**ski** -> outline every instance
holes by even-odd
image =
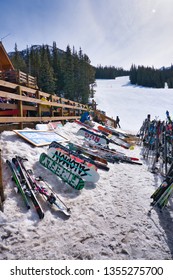
[[[73,143],[68,143],[68,147],[69,145],[70,149],[74,149],[76,151],[80,151],[86,154],[97,157],[101,160],[105,160],[106,163],[107,161],[113,163],[124,162],[132,164],[141,165],[142,165],[142,163],[137,161],[136,158],[129,157],[121,153],[116,152],[112,154],[112,153],[101,151],[98,152],[97,150],[94,152],[91,151],[85,147],[77,145]],[[97,156],[97,152],[99,155],[101,156]]]
[[[82,153],[88,156],[94,160],[100,161],[101,163],[106,164],[107,164],[107,160],[103,157],[99,156],[98,154],[94,152],[90,149],[86,147],[82,146],[69,142],[68,145],[69,149],[72,150],[73,150],[78,153]]]
[[[87,146],[88,144],[88,147],[98,150],[98,153],[100,153],[100,155],[105,154],[125,156],[125,154],[121,152],[117,151],[114,149],[109,148],[105,148],[105,147],[101,145],[93,144],[92,141],[86,141],[87,142],[85,142]],[[134,161],[139,161],[139,158],[133,157],[128,156],[128,158]]]
[[[111,134],[106,134],[106,135],[109,140],[109,142],[119,146],[125,149],[128,149],[133,147],[132,145],[119,138],[118,137]]]
[[[157,200],[155,200],[151,203],[152,207],[149,211],[150,214],[152,209],[153,208],[157,206],[162,210],[163,210],[163,209],[167,204],[170,197],[173,191],[173,183],[170,184],[172,185],[167,186]]]
[[[23,167],[23,165],[22,158],[17,156],[15,157],[17,158],[13,158],[12,161],[15,165],[20,174],[20,175],[22,179],[25,183],[30,193],[31,199],[37,213],[40,219],[43,219],[44,217],[44,213],[42,208],[38,200],[37,199],[33,189],[28,179],[28,176],[25,171]]]
[[[103,126],[99,125],[98,128],[98,130],[102,132],[107,132],[105,133],[109,134],[119,137],[117,138],[125,139],[123,138],[128,138],[128,136],[125,132],[121,132],[111,127],[105,126]]]
[[[21,183],[21,178],[19,177],[18,170],[17,171],[15,164],[14,166],[13,162],[10,162],[9,160],[6,160],[6,162],[10,168],[10,169],[12,173],[13,179],[18,189],[18,190],[22,197],[27,208],[28,209],[30,209],[30,204],[28,200],[28,198],[25,192],[26,191],[26,187],[24,183],[22,181]]]
[[[43,152],[40,156],[39,161],[41,164],[42,165],[56,175],[62,179],[62,181],[63,181],[68,184],[73,188],[79,190],[83,189],[85,184],[81,177],[75,174],[74,173],[58,163],[51,158],[51,157],[44,153]]]
[[[89,157],[87,157],[81,154],[82,153],[77,153],[76,151],[72,150],[71,150],[67,147],[59,143],[60,142],[53,141],[49,146],[49,148],[53,147],[58,148],[58,147],[62,149],[71,155],[75,156],[86,162],[88,162],[96,166],[96,167],[105,171],[109,171],[109,167],[107,165],[97,161],[98,160],[94,160]]]
[[[51,186],[40,176],[39,177],[35,177],[32,170],[31,169],[27,170],[24,166],[26,172],[28,176],[28,178],[34,190],[40,194],[44,197],[45,197],[46,201],[52,206],[53,204],[56,205],[59,210],[59,211],[63,212],[66,216],[70,216],[71,214],[70,208],[67,207],[57,195],[53,190]]]
[[[158,207],[162,210],[167,204],[169,199],[170,198],[173,191],[173,183],[172,183],[163,194],[163,195],[159,200],[157,203]]]
[[[88,126],[90,125],[85,124],[78,120],[75,120],[75,124],[76,123],[81,126],[86,128],[87,129],[88,129],[94,132],[99,133],[99,130],[98,130],[93,127]]]

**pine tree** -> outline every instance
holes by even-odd
[[[42,55],[41,60],[42,58],[42,63],[40,69],[40,71],[38,79],[38,83],[42,90],[42,91],[50,93],[54,93],[55,91],[55,81],[53,69],[49,61],[49,50],[43,46],[41,51]]]
[[[30,63],[30,67],[31,75],[38,78],[36,79],[39,80],[39,77],[42,60],[41,59],[41,54],[40,49],[37,48],[35,49],[31,47],[29,57]]]
[[[26,64],[24,60],[20,54],[19,50],[18,52],[17,44],[15,44],[15,50],[14,54],[11,59],[12,62],[16,70],[20,70],[27,73],[27,68]]]
[[[57,95],[62,93],[63,91],[64,83],[64,79],[62,71],[61,62],[62,59],[58,53],[58,48],[57,50],[56,42],[53,42],[52,60],[52,65],[54,73],[55,83],[56,89],[55,87],[55,92]]]
[[[64,81],[64,89],[63,87],[64,92],[64,96],[65,98],[73,100],[74,98],[74,66],[73,59],[70,46],[68,45],[66,49],[66,52],[63,58],[63,64],[62,62]]]

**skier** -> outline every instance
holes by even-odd
[[[118,116],[116,118],[116,123],[119,128],[121,128],[120,123],[119,125],[120,120]]]

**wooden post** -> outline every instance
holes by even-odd
[[[30,86],[29,81],[29,74],[27,74],[27,83],[26,84],[28,88]]]
[[[3,203],[5,199],[4,192],[3,184],[2,175],[2,167],[1,152],[1,148],[0,151],[0,210],[3,211]]]
[[[19,116],[22,117],[23,117],[23,105],[22,100],[19,100],[18,102]],[[17,89],[18,94],[21,96],[22,96],[22,91],[20,86],[18,86]],[[20,125],[20,129],[23,129],[23,124],[21,121]]]
[[[38,103],[37,105],[37,109],[38,117],[41,117],[41,104]],[[40,93],[38,89],[36,92],[36,98],[39,99],[40,99]]]
[[[50,108],[50,117],[54,116],[53,110],[53,106],[51,105]],[[53,95],[52,93],[49,97],[50,104],[51,103],[53,102]]]

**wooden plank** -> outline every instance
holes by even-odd
[[[1,110],[12,109],[10,110],[17,109],[18,108],[17,104],[1,103],[0,104],[0,108]]]
[[[71,102],[76,105],[71,107],[67,106],[64,107],[70,108],[74,107],[78,109],[88,110],[87,105],[79,103],[79,102],[72,101],[67,99],[55,96],[53,96],[54,99],[59,98],[57,99],[61,102],[57,104],[59,105],[62,104],[64,105],[65,102]],[[1,80],[0,81],[0,86],[6,87],[9,88],[16,89],[18,85],[13,83],[8,82]],[[22,91],[29,93],[36,94],[36,90],[23,86],[20,86]],[[40,96],[42,96],[49,97],[50,95],[50,94],[43,92],[40,91]],[[54,104],[53,106],[55,106]]]
[[[12,116],[14,117],[0,117],[0,123],[12,123],[29,122],[43,122],[61,120],[65,120],[80,119],[80,116],[64,116],[48,117],[49,116],[43,117],[18,117]]]
[[[18,95],[16,94],[3,91],[0,91],[0,96],[8,99],[13,99],[22,101],[26,101],[39,104],[44,105],[48,105],[49,107],[51,103],[51,106],[57,107],[70,108],[74,109],[83,110],[85,111],[87,109],[77,107],[75,106],[63,104],[55,102],[43,101],[39,99],[33,98],[31,97]]]
[[[19,109],[14,109],[12,110],[6,110],[0,111],[0,116],[16,116],[14,115],[18,116],[20,113]],[[24,116],[26,114],[26,110],[24,110],[23,113]],[[0,121],[1,123],[1,119],[0,117]]]

